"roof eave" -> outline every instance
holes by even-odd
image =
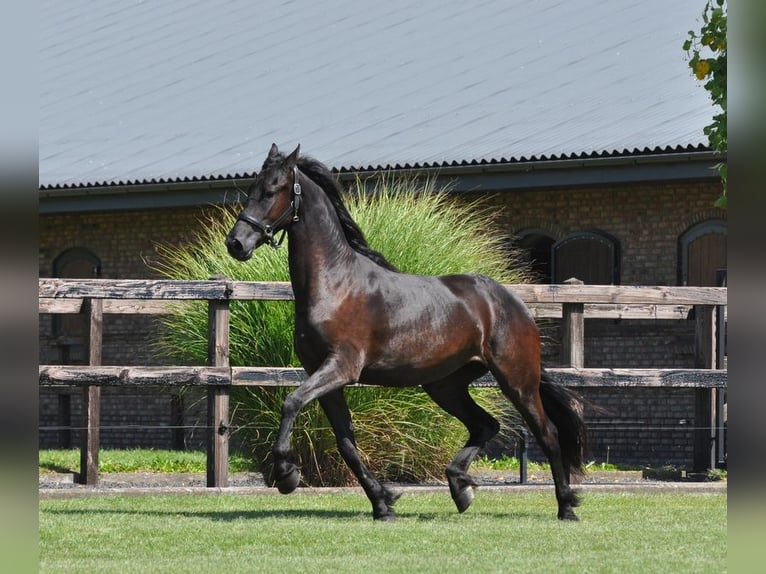
[[[498,191],[667,181],[714,180],[720,177],[714,166],[726,159],[708,149],[694,149],[676,152],[629,155],[594,156],[569,158],[475,162],[452,165],[428,165],[345,168],[335,170],[342,181],[365,180],[381,174],[393,174],[398,176],[433,177],[439,186],[448,184],[452,192]],[[232,203],[241,199],[254,174],[238,174],[229,178],[201,179],[177,181],[143,182],[65,187],[42,187],[39,192],[39,214],[173,208]]]
[[[525,161],[493,162],[424,168],[420,167],[399,167],[391,169],[344,171],[340,173],[340,179],[368,178],[374,175],[391,172],[401,176],[431,176],[437,178],[438,183],[451,181],[450,189],[456,192],[551,188],[556,187],[577,187],[608,184],[691,180],[714,180],[720,177],[714,166],[727,160],[715,152],[707,149],[675,152],[646,155],[625,155]]]

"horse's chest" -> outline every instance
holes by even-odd
[[[338,352],[346,354],[355,353],[368,357],[377,355],[380,350],[388,345],[390,337],[389,328],[389,313],[385,310],[386,302],[382,296],[358,291],[346,291],[343,296],[333,297],[326,296],[307,304],[296,306],[296,326],[295,335],[296,351],[303,362],[314,364],[323,360],[329,353]]]
[[[350,340],[360,340],[365,338],[367,329],[363,327],[366,323],[369,327],[369,322],[360,320],[362,311],[357,309],[350,309],[345,311],[323,307],[309,309],[305,314],[296,315],[296,344],[317,347],[331,347],[340,342]]]
[[[331,350],[337,348],[350,338],[358,338],[360,334],[350,332],[354,329],[355,323],[351,321],[342,319],[338,314],[327,308],[311,308],[302,313],[296,313],[295,332],[295,342],[297,354],[305,366],[321,362]]]

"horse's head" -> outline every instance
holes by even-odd
[[[276,248],[282,243],[276,240],[274,234],[294,221],[298,221],[298,212],[300,205],[300,186],[298,182],[297,163],[300,145],[287,157],[280,153],[275,143],[271,148],[261,170],[248,190],[248,198],[245,206],[226,238],[226,244],[229,254],[236,259],[244,261],[250,258],[254,250],[265,242]]]

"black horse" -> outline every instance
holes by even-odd
[[[573,508],[579,501],[570,484],[570,473],[582,474],[585,433],[581,402],[575,393],[546,380],[541,366],[539,333],[534,319],[522,301],[495,281],[480,275],[420,276],[401,273],[379,253],[371,249],[341,201],[341,187],[329,170],[316,160],[299,156],[299,147],[286,157],[273,144],[262,168],[249,189],[247,203],[225,240],[230,256],[245,262],[264,243],[277,247],[286,233],[289,239],[289,270],[295,298],[295,350],[310,377],[285,399],[279,431],[273,450],[273,477],[280,492],[291,493],[299,483],[298,467],[291,460],[290,438],[296,416],[311,400],[318,399],[334,430],[339,451],[370,499],[375,519],[393,520],[397,495],[383,485],[367,469],[356,448],[344,387],[357,382],[394,387],[421,386],[440,407],[460,420],[469,430],[469,440],[445,470],[451,495],[460,513],[471,505],[476,484],[467,471],[474,458],[499,429],[498,422],[470,398],[469,383],[490,371],[506,397],[514,404],[550,461],[560,519],[578,520]]]

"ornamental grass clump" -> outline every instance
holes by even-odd
[[[520,256],[494,224],[487,202],[467,202],[445,190],[436,190],[433,180],[419,182],[380,178],[365,192],[351,192],[345,199],[348,210],[364,232],[369,244],[403,272],[430,275],[471,272],[487,275],[504,284],[529,281],[529,273]],[[467,432],[460,422],[445,413],[419,388],[392,389],[377,387],[353,387],[345,391],[352,414],[358,447],[363,460],[382,481],[425,481],[443,478],[444,468],[467,440]],[[287,249],[260,248],[246,264],[232,259],[225,250],[224,239],[242,206],[214,208],[192,241],[183,247],[160,245],[154,270],[171,279],[208,279],[215,274],[242,281],[289,281]],[[236,302],[231,303],[230,328],[230,361],[233,366],[300,366],[293,347],[293,302],[268,301]],[[355,480],[337,453],[333,431],[316,401],[305,408],[296,422],[291,443],[305,483],[317,486],[350,484]],[[240,444],[266,472],[270,466],[270,450],[279,425],[282,402],[290,388],[234,388],[234,425]],[[158,349],[162,355],[174,361],[204,363],[207,351],[207,308],[204,302],[178,307],[163,319]],[[479,403],[501,421],[508,422],[515,411],[496,389],[473,389],[472,394]],[[501,432],[512,432],[506,423]],[[364,186],[357,180],[356,191]]]

